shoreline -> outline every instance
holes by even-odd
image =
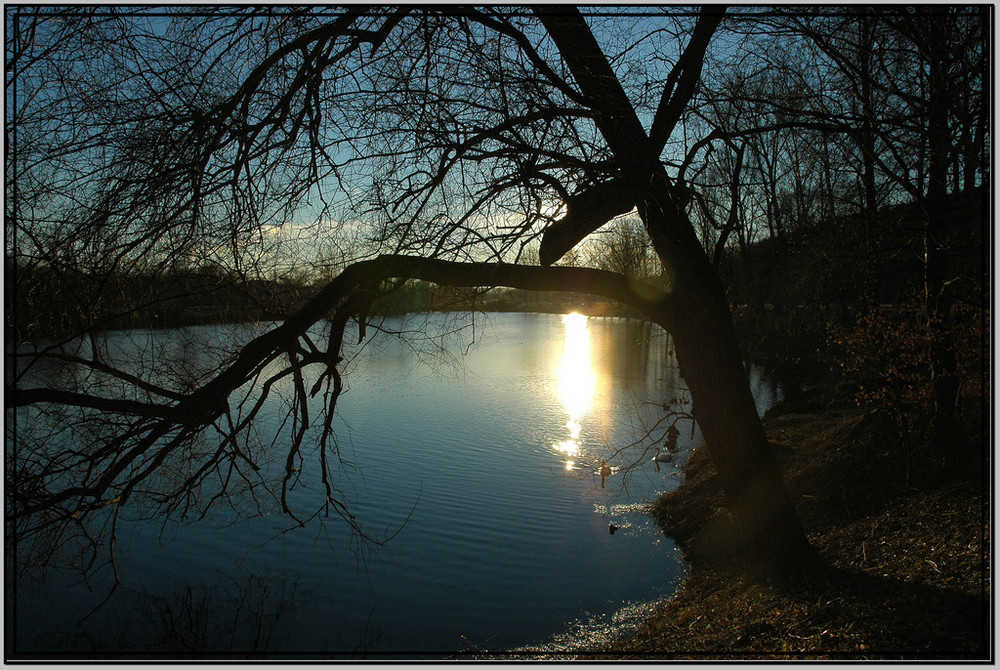
[[[782,580],[753,578],[739,571],[720,540],[727,518],[720,490],[703,444],[692,453],[681,487],[654,502],[652,513],[666,533],[684,549],[691,573],[676,593],[627,638],[577,657],[591,659],[726,659],[907,659],[989,659],[989,526],[989,503],[985,480],[965,477],[935,481],[932,473],[907,485],[898,482],[898,464],[881,426],[856,408],[823,409],[779,403],[765,417],[765,427],[807,535],[818,555],[816,564]]]

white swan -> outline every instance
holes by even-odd
[[[668,463],[673,461],[674,455],[668,452],[659,452],[652,460],[657,462]]]
[[[660,463],[669,463],[673,461],[674,455],[668,452],[658,452],[652,459],[656,466],[657,471],[661,470],[660,469]]]

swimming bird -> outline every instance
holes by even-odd
[[[600,467],[599,471],[601,476],[601,487],[604,488],[605,486],[605,478],[610,475],[612,471],[610,467],[606,463],[605,459],[601,459],[600,463]]]
[[[619,527],[612,523],[609,523],[609,532],[612,536],[613,535]]]
[[[652,460],[657,462],[668,463],[673,461],[674,455],[668,452],[658,452],[656,456]]]
[[[672,453],[666,452],[658,452],[652,459],[656,466],[657,471],[661,470],[660,469],[659,465],[662,461],[662,463],[671,463],[674,457]]]

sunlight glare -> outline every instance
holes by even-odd
[[[579,456],[581,443],[580,437],[582,426],[580,421],[590,408],[593,400],[596,388],[596,377],[590,359],[590,343],[587,325],[588,317],[577,313],[563,315],[565,331],[565,340],[562,360],[557,370],[559,398],[568,416],[567,427],[570,433],[570,438],[554,445],[556,450],[569,456]]]
[[[580,455],[580,445],[577,439],[571,439],[558,442],[554,445],[556,450],[569,456],[574,457]]]

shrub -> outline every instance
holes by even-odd
[[[861,315],[852,323],[831,326],[828,341],[832,358],[843,377],[844,389],[858,405],[894,424],[899,436],[902,449],[904,476],[908,484],[914,458],[927,446],[928,420],[933,410],[933,397],[928,349],[928,330],[921,302],[915,299],[902,306],[872,310]]]

